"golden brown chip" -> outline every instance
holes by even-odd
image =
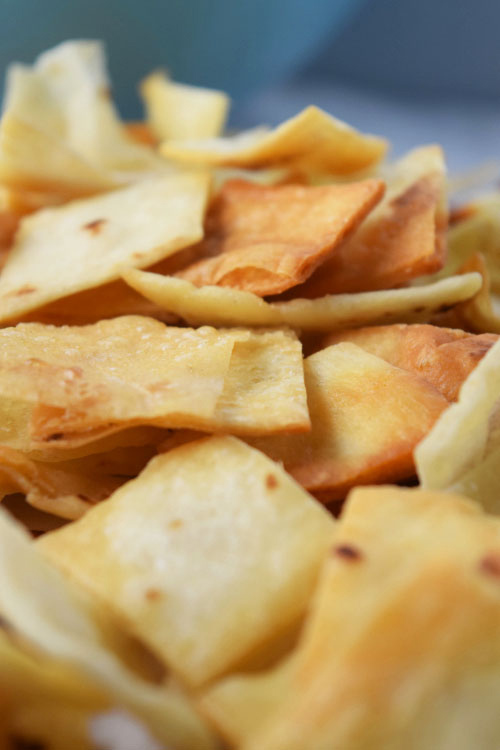
[[[110,193],[69,203],[63,206],[43,210],[23,219],[0,279],[0,321],[16,319],[55,300],[117,280],[123,268],[148,266],[199,240],[203,233],[202,224],[209,183],[207,175],[191,173],[156,177]]]
[[[38,509],[59,517],[69,519],[79,518],[94,504],[110,496],[115,489],[138,474],[155,453],[154,446],[123,448],[119,448],[105,454],[94,454],[86,458],[74,459],[64,461],[45,463],[31,459],[20,452],[0,445],[0,496],[16,493],[24,494],[28,503]]]
[[[162,144],[161,151],[165,157],[185,163],[248,168],[257,169],[278,166],[287,166],[300,171],[324,174],[352,174],[372,166],[382,159],[388,146],[384,139],[361,133],[316,107],[310,106],[272,130],[261,128],[244,132],[233,137],[188,141],[167,141]]]
[[[413,450],[419,441],[425,436],[448,403],[428,382],[412,373],[401,370],[349,343],[329,347],[307,358],[304,363],[306,385],[312,428],[309,434],[250,439],[249,443],[281,463],[298,482],[320,499],[327,501],[344,497],[350,488],[359,484],[396,481],[414,474]]]
[[[483,515],[477,505],[457,496],[389,487],[356,489],[349,498],[325,565],[291,678],[288,697],[266,730],[244,745],[244,750],[312,750],[336,748],[344,750],[373,750],[377,748],[482,748],[495,750],[500,730],[499,694],[500,684],[500,586],[500,520]]]
[[[396,324],[389,326],[371,327],[349,330],[327,336],[323,341],[323,347],[346,341],[351,342],[397,367],[414,372],[427,380],[449,401],[456,401],[462,383],[498,338],[496,334],[471,335],[459,329],[452,329],[428,325],[415,325]]]
[[[249,292],[217,286],[196,287],[187,280],[131,269],[121,273],[126,282],[149,299],[193,325],[288,326],[306,331],[329,331],[376,323],[428,321],[438,310],[447,309],[458,303],[474,296],[481,287],[483,277],[477,272],[451,277],[423,286],[400,289],[327,296],[315,299],[296,299],[285,302],[268,302]]]
[[[219,135],[224,128],[229,106],[229,97],[220,91],[175,83],[162,71],[156,71],[147,76],[141,83],[140,90],[146,109],[148,122],[153,132],[158,140],[211,138]]]
[[[385,198],[360,227],[316,272],[303,286],[296,290],[296,296],[319,297],[324,295],[392,288],[403,284],[416,277],[438,271],[445,261],[446,249],[447,212],[445,194],[445,168],[442,150],[437,146],[417,148],[395,164],[387,176],[387,190]]]
[[[153,459],[139,476],[76,522],[39,540],[38,545],[57,565],[101,597],[128,625],[189,683],[200,684],[232,669],[264,646],[280,640],[284,632],[301,620],[315,584],[317,570],[331,541],[334,522],[330,515],[292,480],[280,466],[235,438],[221,437],[195,442]]]
[[[199,260],[176,274],[198,286],[219,285],[250,291],[260,296],[277,294],[302,282],[337,249],[340,244],[359,224],[382,196],[384,187],[380,180],[315,187],[288,185],[266,187],[241,180],[232,180],[225,183],[211,204],[205,223],[205,236],[198,246]]]

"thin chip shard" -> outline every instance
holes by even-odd
[[[178,315],[192,325],[241,325],[260,326],[285,325],[307,331],[327,331],[377,323],[426,321],[437,311],[472,297],[481,288],[482,280],[480,273],[472,273],[451,277],[425,286],[352,294],[330,295],[312,300],[304,299],[269,303],[249,292],[233,289],[210,286],[198,288],[186,280],[131,269],[123,272],[122,276],[128,284],[166,310]]]
[[[176,274],[196,285],[220,285],[250,291],[260,296],[278,294],[306,280],[329,256],[338,252],[338,247],[356,228],[382,196],[385,187],[380,180],[375,180],[318,187],[295,185],[261,186],[242,180],[231,180],[225,183],[210,205],[205,222],[205,235],[197,249],[198,260]]]
[[[185,163],[260,169],[269,167],[286,166],[299,170],[340,175],[355,173],[374,165],[382,159],[388,146],[384,139],[361,133],[316,107],[311,105],[273,130],[257,129],[244,132],[233,137],[195,141],[167,141],[162,144],[161,151],[165,157]]]

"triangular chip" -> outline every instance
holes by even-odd
[[[329,347],[307,358],[304,363],[306,387],[313,431],[302,435],[251,439],[251,444],[282,464],[297,481],[323,501],[343,498],[350,488],[359,484],[396,481],[410,476],[414,473],[413,450],[418,442],[425,436],[449,402],[423,379],[393,366],[349,342]]]
[[[61,568],[94,591],[128,622],[131,628],[189,682],[197,685],[220,675],[272,641],[279,640],[285,630],[301,619],[315,583],[317,570],[332,537],[333,519],[280,468],[258,451],[231,437],[221,437],[195,442],[153,459],[141,475],[72,525],[43,537],[39,542],[44,552]]]
[[[393,165],[386,175],[387,191],[383,200],[353,235],[316,272],[297,292],[297,296],[317,297],[329,294],[387,289],[401,285],[416,277],[435,272],[442,267],[446,256],[447,206],[445,191],[445,169],[443,153],[439,146],[429,146],[414,150]]]
[[[0,321],[12,320],[57,299],[116,280],[124,268],[148,266],[197,241],[202,235],[202,220],[208,188],[207,175],[191,173],[152,178],[114,192],[73,202],[63,206],[44,210],[23,219],[0,279]]]
[[[304,281],[322,264],[355,229],[382,196],[385,185],[378,180],[314,187],[295,185],[262,186],[241,180],[232,180],[225,183],[210,205],[205,222],[205,235],[198,247],[199,260],[176,274],[198,286],[219,285],[250,291],[260,296],[278,294]]]
[[[106,498],[125,481],[136,476],[155,452],[154,446],[137,447],[116,449],[106,454],[94,454],[90,457],[57,462],[45,463],[31,459],[20,452],[0,445],[0,497],[13,493],[23,493],[26,497],[26,501],[34,507],[62,518],[71,519],[79,518],[94,504]]]
[[[194,141],[167,141],[162,144],[161,151],[164,156],[184,163],[251,168],[263,168],[279,166],[287,166],[306,171],[341,175],[355,173],[374,165],[382,159],[388,146],[384,139],[361,133],[316,107],[310,106],[272,130],[258,129],[241,133],[232,137]]]
[[[297,656],[285,702],[266,729],[243,747],[247,750],[304,750],[336,748],[344,750],[371,750],[382,748],[473,748],[496,749],[500,730],[500,649],[498,637],[500,626],[500,521],[482,514],[478,506],[458,496],[389,487],[358,489],[351,494],[336,531],[329,559],[325,562],[318,590]]]
[[[158,684],[158,676],[145,668],[145,662],[140,660],[140,651],[134,654],[133,643],[101,607],[82,590],[65,579],[59,571],[47,561],[22,529],[0,509],[0,614],[12,634],[29,644],[33,651],[61,666],[66,666],[82,676],[82,682],[90,682],[114,704],[125,708],[144,721],[158,739],[176,750],[207,750],[214,747],[210,734],[182,695],[163,684]]]
[[[179,84],[170,80],[163,71],[152,72],[141,84],[140,91],[146,107],[147,119],[152,131],[159,140],[212,138],[218,136],[223,131],[229,105],[229,99],[225,92]]]
[[[269,303],[252,293],[239,290],[212,286],[198,288],[186,280],[131,269],[123,272],[122,276],[128,284],[145,296],[168,311],[178,315],[192,325],[240,325],[261,326],[284,325],[310,331],[327,331],[377,323],[426,321],[437,311],[472,297],[481,288],[482,278],[478,272],[455,276],[424,286],[353,294],[331,295],[311,300],[305,299]]]
[[[429,325],[415,325],[396,324],[389,326],[371,327],[348,330],[327,336],[322,343],[324,347],[346,341],[352,343],[398,367],[414,372],[427,380],[450,401],[456,401],[462,383],[498,338],[496,334],[471,335],[462,330],[445,328]]]
[[[480,502],[491,512],[500,513],[500,479],[498,471],[498,463],[500,459],[500,342],[496,342],[465,381],[460,392],[458,402],[444,412],[426,438],[415,450],[415,461],[422,486],[432,490],[446,490],[459,492]]]

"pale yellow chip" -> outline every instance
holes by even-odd
[[[331,550],[325,564],[291,678],[288,697],[264,731],[242,745],[245,750],[372,750],[380,748],[496,749],[500,728],[498,693],[500,686],[500,584],[500,520],[482,515],[480,507],[457,496],[391,487],[357,489],[351,494],[336,531]]]
[[[4,398],[29,402],[35,407],[31,420],[32,437],[42,442],[58,442],[72,436],[93,438],[92,431],[129,427],[135,424],[154,424],[161,426],[198,426],[211,425],[228,370],[235,337],[209,328],[195,330],[167,327],[151,318],[127,316],[81,327],[56,327],[33,323],[20,324],[0,331],[0,393]]]
[[[44,153],[44,161],[30,165],[27,159],[21,130],[10,131],[18,149],[21,184],[30,186],[30,171],[36,179],[37,189],[45,188],[51,191],[55,176],[61,178],[60,190],[66,187],[69,194],[75,177],[69,161],[70,157],[81,161],[81,170],[87,167],[98,171],[109,184],[127,182],[150,172],[165,171],[166,165],[151,148],[135,143],[128,135],[111,101],[103,45],[98,42],[78,40],[66,42],[42,54],[32,66],[12,65],[8,72],[5,115],[13,118],[24,126],[34,128],[43,152],[43,142],[52,144],[54,164],[47,160],[49,153]],[[67,160],[68,171],[63,175],[60,160]],[[11,165],[11,181],[16,175],[16,163]],[[3,160],[3,147],[0,139],[0,165]]]
[[[60,567],[100,596],[130,627],[188,682],[198,685],[228,671],[263,646],[275,641],[303,615],[316,581],[317,570],[331,539],[334,520],[273,461],[234,438],[220,437],[191,443],[152,460],[142,474],[74,524],[45,536],[38,542],[45,553]]]
[[[361,484],[392,482],[409,477],[414,473],[413,450],[448,405],[447,400],[428,382],[416,375],[396,367],[350,343],[342,343],[321,350],[304,361],[305,377],[312,430],[302,435],[281,435],[251,439],[251,444],[277,461],[305,488],[323,500],[343,499],[351,487]]]
[[[227,741],[238,747],[262,729],[288,696],[296,660],[296,651],[271,669],[261,672],[230,675],[211,686],[202,694],[198,705],[204,714],[216,727]]]
[[[44,210],[23,219],[0,278],[0,321],[18,319],[23,315],[48,303],[117,279],[124,268],[148,266],[199,240],[203,235],[202,222],[208,190],[208,176],[200,173],[187,173],[152,178],[113,192],[73,202],[63,206]]]
[[[186,141],[182,140],[164,142],[160,149],[165,157],[184,163],[260,169],[264,168],[286,166],[302,171],[343,175],[358,172],[376,164],[382,159],[387,149],[387,142],[382,138],[363,134],[316,107],[310,106],[269,132],[261,128],[241,133],[236,136],[216,139]]]
[[[425,286],[351,294],[330,295],[312,300],[304,299],[269,303],[249,292],[214,286],[196,287],[186,280],[131,269],[123,272],[122,276],[128,284],[152,301],[169,311],[178,315],[192,325],[239,325],[262,326],[283,325],[313,331],[329,331],[335,329],[394,322],[418,322],[428,320],[435,312],[472,297],[481,288],[482,280],[480,273],[472,273],[451,277]]]
[[[22,649],[20,644],[9,638],[8,631],[0,630],[0,706],[3,720],[0,724],[0,736],[3,729],[11,738],[15,737],[20,743],[25,742],[28,746],[42,746],[57,750],[94,750],[89,731],[89,723],[92,717],[110,707],[113,699],[79,673],[71,670],[60,663]]]
[[[500,513],[500,477],[498,471],[498,462],[500,458],[500,342],[497,342],[483,358],[462,385],[457,403],[452,405],[443,413],[425,440],[420,443],[415,452],[415,460],[420,481],[423,487],[432,490],[447,490],[461,493],[478,501],[490,512]]]
[[[216,137],[223,131],[229,106],[229,97],[220,91],[175,83],[162,71],[156,71],[147,76],[141,83],[140,92],[146,107],[147,120],[153,132],[159,140],[169,140],[200,139]]]
[[[136,667],[132,670],[132,643],[122,631],[88,595],[73,583],[68,582],[60,572],[46,560],[25,532],[0,509],[0,614],[12,633],[29,643],[35,652],[80,674],[83,681],[90,681],[116,705],[123,707],[145,722],[157,739],[177,750],[207,750],[215,745],[207,730],[186,700],[178,691],[173,691],[163,684],[154,684],[150,670],[148,680],[144,676],[144,665],[136,660]]]

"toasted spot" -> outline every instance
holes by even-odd
[[[21,296],[25,295],[30,294],[37,291],[37,288],[31,285],[26,284],[26,285],[7,293],[5,296],[10,296],[8,297],[17,296]]]
[[[58,432],[59,433],[54,433],[50,435],[47,437],[47,441],[56,441],[60,440],[64,437],[64,433]]]
[[[360,550],[353,546],[348,544],[344,544],[335,547],[332,552],[335,555],[349,561],[361,561],[363,558],[363,554]]]
[[[266,477],[266,487],[269,489],[275,489],[279,484],[277,479],[275,475],[269,473]]]
[[[84,229],[95,235],[96,235],[100,232],[107,220],[103,218],[99,218],[89,222],[81,227]]]
[[[171,529],[177,529],[182,527],[184,522],[180,519],[174,519],[168,524],[168,528]]]
[[[157,589],[151,588],[152,589],[147,589],[145,593],[145,598],[149,601],[156,601],[160,599],[162,595],[161,591]]]
[[[479,567],[482,572],[497,578],[500,578],[500,553],[489,553],[480,560]]]

